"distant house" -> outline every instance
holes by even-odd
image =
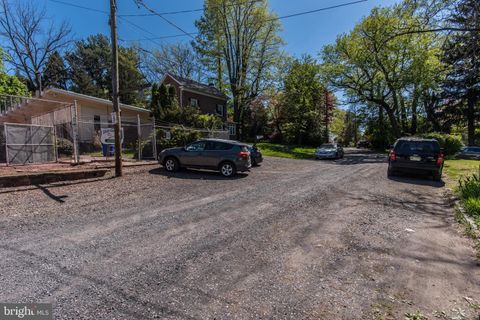
[[[168,73],[167,73],[161,83],[165,84],[167,86],[174,86],[176,90],[177,96],[180,106],[184,107],[189,106],[198,107],[201,113],[206,114],[214,114],[220,116],[224,124],[224,128],[230,130],[230,136],[235,136],[235,126],[227,123],[227,108],[226,108],[228,97],[221,91],[212,84],[205,84],[189,79]]]

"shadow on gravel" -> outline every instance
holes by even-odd
[[[172,173],[166,171],[162,168],[157,168],[149,170],[149,174],[160,175],[164,176],[168,178],[182,179],[195,180],[235,180],[242,179],[248,177],[248,173],[237,173],[237,175],[233,177],[229,178],[222,176],[219,172],[211,171],[196,170],[186,169],[181,169],[180,171]]]
[[[416,175],[404,175],[400,176],[396,176],[388,177],[388,179],[394,181],[402,183],[419,185],[430,186],[436,188],[441,188],[445,186],[445,182],[443,181],[435,181],[431,179],[432,178],[428,176]]]
[[[15,187],[7,188],[4,190],[0,189],[0,194],[4,194],[18,192],[27,191],[44,188],[49,188],[49,189],[67,186],[86,184],[107,180],[114,179],[114,177],[102,177],[100,178],[95,178],[87,180],[68,181],[58,182],[50,184],[45,184],[40,187],[40,185],[34,185],[19,187]]]
[[[49,191],[49,189],[43,186],[39,185],[34,185],[39,189],[46,195],[52,199],[60,203],[64,203],[66,201],[62,199],[64,199],[68,197],[68,195],[64,195],[58,196]]]
[[[376,153],[364,153],[366,152],[352,153],[350,152],[345,154],[344,158],[336,160],[332,163],[339,165],[350,165],[363,164],[367,164],[386,163],[388,158],[384,155]]]

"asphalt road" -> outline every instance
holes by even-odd
[[[457,319],[472,319],[479,315],[474,303],[480,303],[480,273],[472,243],[456,223],[442,183],[403,177],[387,179],[385,158],[380,155],[347,154],[342,161],[315,161],[268,158],[261,166],[232,180],[211,172],[191,171],[168,174],[156,166],[129,169],[123,178],[98,180],[11,190],[0,189],[0,302],[53,302],[56,319],[403,319],[405,314],[418,312],[430,318]]]

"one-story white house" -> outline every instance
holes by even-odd
[[[103,127],[107,127],[112,123],[113,103],[108,100],[74,92],[56,88],[47,88],[40,97],[24,98],[14,98],[13,103],[6,101],[9,107],[5,107],[0,106],[0,125],[3,123],[16,123],[48,125],[71,122],[72,116],[76,116],[79,124],[79,142],[91,142],[96,131]],[[138,118],[142,124],[152,122],[151,114],[149,110],[139,107],[124,104],[120,104],[122,121],[123,124],[137,124]],[[76,115],[71,114],[73,105],[76,105]]]

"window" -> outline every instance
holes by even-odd
[[[229,124],[228,125],[228,130],[230,135],[232,136],[236,135],[236,124],[231,123]]]
[[[186,150],[189,151],[203,151],[205,148],[205,141],[200,141],[191,144],[186,147]]]
[[[222,151],[229,150],[231,149],[233,145],[231,144],[215,141],[209,141],[206,143],[206,147],[205,150],[214,151]]]
[[[199,106],[199,102],[198,99],[192,98],[190,98],[190,106],[197,107]]]
[[[96,131],[100,131],[101,127],[101,123],[99,122],[101,122],[100,117],[99,115],[94,115],[94,130]]]
[[[216,113],[219,115],[223,116],[224,114],[224,106],[219,104],[217,104],[216,107]]]

